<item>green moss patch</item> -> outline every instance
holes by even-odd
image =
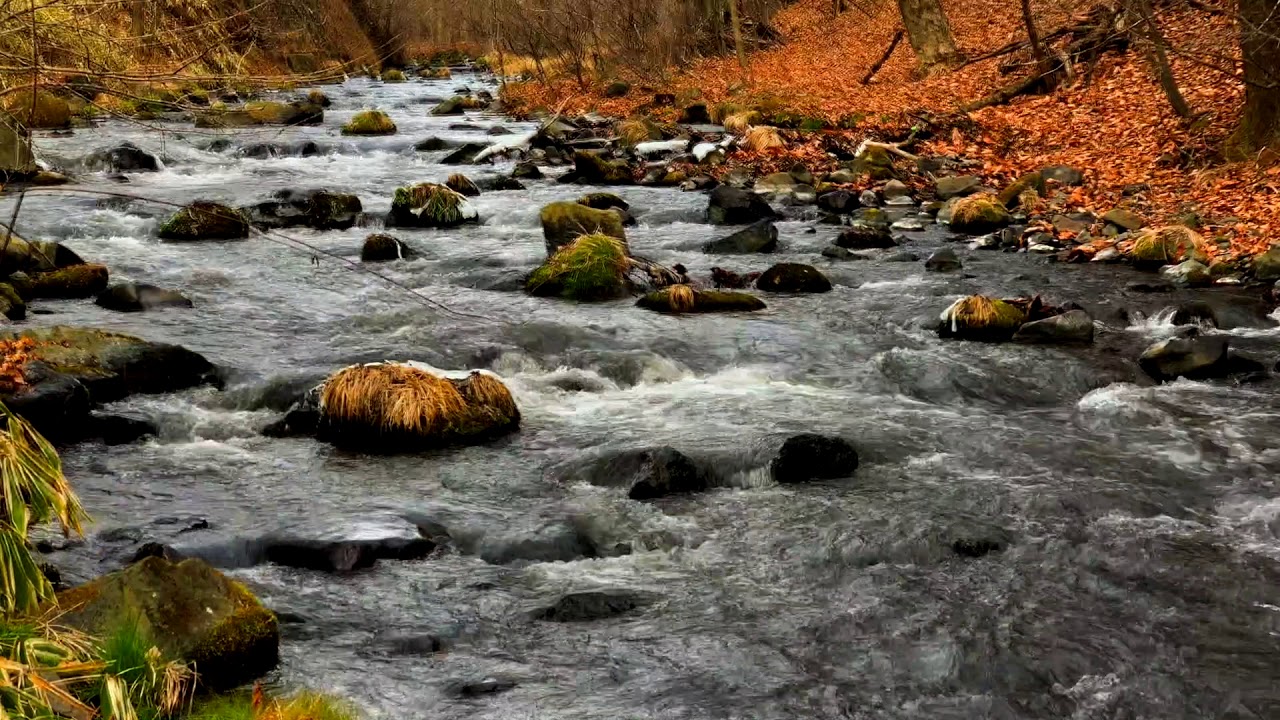
[[[397,133],[397,128],[395,124],[385,112],[374,110],[367,110],[356,114],[342,129],[342,135],[377,136],[391,135]]]
[[[628,294],[626,274],[628,262],[625,246],[616,238],[605,234],[583,235],[555,252],[548,261],[533,272],[527,280],[526,289],[533,295],[559,297],[581,301],[594,301],[616,299]]]
[[[246,218],[237,210],[221,204],[203,201],[197,201],[179,211],[161,226],[159,233],[161,239],[173,241],[226,240],[247,238],[249,234],[249,224]]]

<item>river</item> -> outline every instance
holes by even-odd
[[[826,295],[768,296],[763,313],[675,317],[646,312],[625,301],[584,306],[523,295],[518,280],[545,257],[537,211],[548,201],[578,197],[585,189],[544,180],[474,199],[484,224],[453,230],[395,230],[423,256],[377,269],[450,309],[445,312],[347,264],[259,237],[236,243],[163,244],[154,235],[170,207],[66,192],[31,193],[17,226],[24,235],[59,240],[123,278],[182,290],[196,307],[114,315],[86,301],[41,302],[30,324],[90,324],[191,347],[227,370],[228,387],[133,398],[117,405],[157,421],[161,437],[130,446],[77,445],[64,451],[67,473],[95,520],[87,540],[49,558],[77,581],[114,569],[145,539],[197,553],[281,532],[309,538],[408,537],[429,520],[467,541],[429,558],[339,575],[269,566],[231,569],[284,617],[281,666],[271,682],[344,693],[375,717],[448,719],[675,718],[1280,718],[1280,450],[1280,384],[1149,383],[1132,362],[1146,345],[1173,332],[1166,309],[1184,295],[1127,293],[1133,269],[1052,264],[1040,257],[958,248],[963,273],[926,273],[921,262],[830,261],[817,255],[837,230],[800,216],[781,224],[777,256],[706,256],[699,245],[724,233],[702,223],[706,194],[642,187],[620,189],[640,223],[628,233],[634,251],[705,278],[713,265],[758,271],[779,260],[815,263],[835,283]],[[427,136],[481,141],[492,124],[523,132],[534,127],[484,112],[440,119],[427,111],[457,85],[488,86],[485,77],[386,84],[357,79],[324,88],[334,102],[322,127],[213,131],[170,122],[144,127],[119,121],[36,142],[46,157],[72,159],[127,139],[164,157],[164,169],[119,181],[86,172],[70,187],[184,203],[201,197],[243,206],[284,188],[355,192],[371,214],[385,213],[397,185],[442,180],[454,170],[412,146]],[[309,439],[266,439],[259,431],[278,416],[281,392],[355,361],[412,358],[443,369],[490,368],[509,382],[524,417],[520,433],[483,446],[392,458],[338,451]],[[939,341],[931,326],[956,296],[971,293],[1044,295],[1085,305],[1100,322],[1097,346],[1079,350]],[[718,487],[701,494],[636,503],[619,490],[566,481],[567,470],[604,452],[668,444],[715,467]],[[764,468],[787,435],[798,432],[840,434],[857,446],[863,464],[849,480],[777,486]],[[529,620],[527,612],[567,591],[620,587],[657,594],[659,602],[615,619],[576,624]],[[515,560],[567,536],[631,554],[553,562]],[[388,138],[341,138],[338,128],[363,106],[386,108],[401,130]],[[367,227],[287,234],[355,261]],[[237,146],[310,139],[324,150],[313,157],[238,158]],[[1280,355],[1280,330],[1234,330],[1232,344],[1273,359]],[[946,232],[909,233],[908,247],[924,255],[948,241]],[[972,558],[953,551],[955,542],[978,540],[996,551]],[[475,177],[510,170],[510,163],[464,171]]]

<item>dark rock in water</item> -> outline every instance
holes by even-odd
[[[779,263],[764,272],[756,282],[756,287],[762,291],[771,292],[802,293],[822,293],[830,291],[832,287],[830,281],[822,273],[812,266],[795,263]]]
[[[86,431],[87,437],[100,439],[107,445],[120,445],[133,443],[146,437],[153,437],[159,434],[159,428],[149,420],[118,414],[95,413],[90,415]]]
[[[950,547],[956,555],[968,558],[978,558],[996,552],[1001,552],[1006,548],[1006,543],[999,539],[979,537],[967,537],[953,540]]]
[[[1277,326],[1277,321],[1270,316],[1270,307],[1255,298],[1247,297],[1214,297],[1210,300],[1197,300],[1184,303],[1177,308],[1172,320],[1175,325],[1186,325],[1204,322],[1224,330],[1243,328],[1269,328]]]
[[[1092,343],[1094,335],[1094,321],[1084,310],[1071,310],[1065,313],[1051,317],[1024,323],[1014,335],[1013,340],[1017,342],[1045,344],[1070,343]]]
[[[503,678],[486,678],[481,680],[454,684],[450,688],[451,693],[464,698],[478,697],[495,694],[513,689],[517,686],[517,681]]]
[[[824,248],[821,252],[822,256],[835,260],[845,260],[866,259],[862,256],[860,256],[847,249],[834,245],[832,245]]]
[[[242,147],[237,154],[242,157],[253,159],[268,159],[280,157],[313,157],[322,153],[321,147],[313,141],[305,141],[293,144],[287,144],[268,142],[255,143]]]
[[[1132,282],[1127,284],[1124,289],[1128,292],[1141,293],[1145,294],[1168,293],[1175,289],[1172,283],[1165,281],[1155,281],[1153,282]]]
[[[1225,377],[1230,370],[1227,338],[1192,333],[1184,336],[1171,338],[1151,346],[1139,358],[1139,366],[1150,376],[1159,382],[1171,381],[1181,377],[1195,380]]]
[[[943,248],[932,253],[925,263],[926,270],[936,272],[949,272],[961,269],[962,264],[959,258],[953,249],[949,248]]]
[[[582,150],[573,153],[574,169],[556,180],[561,183],[578,183],[594,185],[634,185],[634,170],[626,161],[611,160],[600,154]]]
[[[435,543],[425,538],[391,538],[380,540],[324,541],[292,539],[271,539],[264,542],[262,559],[274,564],[303,569],[342,573],[372,567],[379,559],[398,560],[413,560],[425,558],[435,549]]]
[[[112,285],[99,295],[95,301],[97,305],[107,309],[122,312],[137,312],[166,307],[193,307],[192,301],[176,291],[163,289],[150,284],[126,282]]]
[[[395,656],[424,656],[434,654],[445,650],[447,645],[443,638],[435,635],[427,634],[423,635],[410,635],[390,638],[386,643],[386,653]]]
[[[502,565],[531,562],[570,562],[578,559],[599,557],[610,553],[602,553],[591,540],[570,523],[552,520],[532,527],[510,528],[502,532],[487,533],[470,551],[489,564]]]
[[[72,299],[93,297],[107,288],[109,273],[105,266],[96,264],[80,264],[45,272],[37,272],[30,276],[25,284],[19,283],[22,287],[22,294],[29,298]],[[16,313],[19,317],[24,314],[25,308],[15,294],[10,293],[3,299],[9,306],[10,314]]]
[[[416,256],[416,252],[399,239],[389,234],[380,233],[370,235],[366,238],[362,247],[361,256],[361,262],[383,262],[404,259],[411,259]]]
[[[532,162],[525,161],[517,164],[510,175],[514,179],[541,179],[543,174],[538,166]]]
[[[9,409],[28,420],[38,430],[53,442],[71,442],[83,439],[93,403],[88,388],[76,378],[49,370],[43,363],[28,367],[25,373],[27,384],[21,391],[2,399]]]
[[[902,251],[888,255],[883,258],[883,262],[918,262],[920,258],[916,253],[908,251]]]
[[[281,190],[273,193],[270,200],[247,207],[241,210],[254,226],[265,229],[308,227],[321,230],[338,229],[347,229],[354,226],[363,208],[360,199],[354,195],[329,192],[325,190],[315,190],[303,192],[291,190]]]
[[[154,155],[141,149],[137,146],[130,142],[125,142],[113,148],[99,150],[95,151],[84,158],[83,163],[86,169],[113,172],[157,172],[161,166],[159,159]]]
[[[453,148],[457,146],[456,142],[436,137],[429,137],[415,144],[414,149],[419,152],[432,152],[445,150]]]
[[[474,124],[468,123],[453,123],[448,126],[448,129],[452,131],[473,132],[479,132],[482,128]]]
[[[751,224],[759,221],[776,219],[778,215],[763,198],[753,193],[740,189],[722,185],[714,188],[711,192],[707,214],[708,223],[719,225]]]
[[[512,134],[512,131],[502,126],[491,126],[486,132],[487,135],[492,136],[500,136]]]
[[[233,143],[230,138],[223,137],[212,140],[205,148],[208,152],[221,153],[225,152],[233,147]]]
[[[654,603],[658,598],[652,594],[623,590],[606,590],[581,592],[568,594],[557,600],[554,604],[534,610],[530,614],[531,619],[557,622],[587,622],[607,619],[626,614]]]
[[[778,230],[771,220],[761,220],[729,236],[703,244],[703,251],[709,253],[730,254],[771,253],[776,251],[777,247]]]
[[[713,267],[711,270],[711,276],[712,282],[715,288],[739,289],[746,288],[754,284],[761,274],[760,272],[741,274],[723,268]]]
[[[817,199],[817,206],[822,210],[836,214],[848,214],[860,206],[858,198],[854,193],[844,190],[835,190],[820,195]]]
[[[850,477],[858,467],[858,455],[852,445],[842,438],[811,434],[800,434],[787,439],[770,465],[772,476],[776,482],[784,484]]]
[[[171,546],[156,542],[146,542],[139,547],[130,558],[126,564],[130,565],[141,561],[147,558],[160,558],[170,562],[179,562],[184,558]]]
[[[709,481],[708,473],[687,456],[671,447],[660,447],[620,452],[607,456],[592,464],[582,473],[587,481],[596,485],[628,489],[628,497],[635,500],[644,500],[662,497],[673,494],[701,492],[707,489]]]
[[[248,220],[241,212],[221,204],[205,201],[196,201],[181,209],[162,224],[158,232],[159,237],[164,240],[178,242],[187,242],[209,240],[230,240],[248,238],[250,228]]]
[[[526,186],[513,177],[495,176],[480,177],[475,183],[478,188],[486,192],[513,191],[525,190]]]
[[[837,246],[855,250],[866,249],[880,249],[897,247],[888,228],[882,225],[857,222],[839,235],[834,242]]]
[[[455,150],[440,160],[442,164],[450,165],[471,164],[475,164],[475,159],[478,154],[487,148],[487,145],[480,143],[466,143]]]
[[[598,210],[606,210],[615,208],[623,210],[629,210],[630,204],[621,197],[613,193],[605,192],[593,192],[582,196],[578,201],[579,204]]]

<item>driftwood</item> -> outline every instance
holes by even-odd
[[[886,62],[887,62],[902,40],[905,35],[905,30],[899,29],[894,35],[888,47],[884,53],[870,68],[865,76],[861,80],[861,85],[868,85]]]

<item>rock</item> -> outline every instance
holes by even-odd
[[[10,320],[25,320],[27,310],[25,302],[11,283],[0,283],[0,313]],[[31,289],[28,283],[27,290]]]
[[[360,199],[356,195],[329,192],[325,190],[314,190],[303,192],[285,189],[274,192],[270,200],[243,208],[242,212],[253,226],[262,229],[276,229],[298,227],[308,227],[321,230],[346,230],[355,225],[363,209]]]
[[[323,108],[327,108],[331,106],[332,102],[330,98],[322,91],[318,89],[311,89],[307,95],[307,102],[313,105]]]
[[[864,207],[873,208],[879,205],[879,197],[874,190],[864,190],[859,196],[859,204]]]
[[[30,298],[69,299],[92,297],[106,289],[108,281],[108,270],[105,266],[97,264],[81,264],[47,272],[37,273],[31,276],[29,287],[23,290]]]
[[[416,252],[399,239],[389,234],[378,233],[369,235],[364,241],[361,251],[361,261],[366,263],[391,261],[405,259],[411,259],[417,256]]]
[[[1201,323],[1206,323],[1223,330],[1232,330],[1240,328],[1272,328],[1277,326],[1277,321],[1270,316],[1271,306],[1252,297],[1235,297],[1214,295],[1208,299],[1185,302],[1176,309],[1172,322],[1176,325],[1187,325]]]
[[[777,219],[778,215],[765,200],[753,193],[727,186],[721,185],[711,190],[707,218],[709,223],[717,225],[728,225],[749,224],[764,220]]]
[[[242,239],[247,238],[249,234],[249,223],[242,213],[236,210],[221,204],[204,201],[196,201],[171,216],[159,229],[160,239],[177,242]]]
[[[1253,262],[1253,273],[1256,279],[1267,282],[1272,282],[1280,279],[1280,246],[1273,246],[1268,251],[1257,256]]]
[[[889,230],[886,226],[858,221],[842,232],[834,241],[835,245],[844,248],[856,250],[869,249],[880,249],[897,247]]]
[[[676,285],[647,294],[638,300],[636,306],[659,312],[675,314],[721,312],[748,312],[767,309],[765,303],[755,296],[746,293],[717,290],[693,289],[686,285]]]
[[[937,330],[939,337],[990,342],[1008,341],[1027,320],[1027,315],[1022,309],[1008,302],[975,294],[958,300],[941,313]]]
[[[343,126],[341,131],[343,135],[356,136],[383,136],[396,134],[398,128],[386,113],[378,110],[366,110],[358,113],[347,123]]]
[[[433,136],[420,141],[413,146],[416,152],[435,152],[450,149],[456,147],[456,143],[452,141]]]
[[[1102,219],[1106,222],[1122,230],[1132,232],[1140,229],[1145,225],[1145,221],[1138,215],[1128,210],[1117,208],[1105,214]]]
[[[0,123],[0,172],[20,176],[37,169],[29,140],[29,132],[23,128],[7,123]]]
[[[851,444],[841,438],[807,433],[793,436],[787,439],[769,466],[773,479],[780,484],[798,483],[814,480],[825,480],[851,477],[859,463],[858,454]]]
[[[155,172],[161,169],[162,165],[158,157],[143,150],[130,142],[125,142],[115,147],[96,150],[85,157],[82,162],[86,169],[93,171],[120,172]]]
[[[859,179],[858,175],[851,170],[841,168],[830,173],[825,177],[825,181],[830,184],[837,185],[844,185],[857,183]]]
[[[895,179],[885,184],[881,191],[884,198],[891,200],[896,198],[907,197],[910,195],[910,188],[904,183]]]
[[[710,114],[705,103],[695,103],[684,108],[679,117],[678,122],[686,124],[709,124],[712,122]]]
[[[271,101],[254,101],[247,103],[244,107],[244,112],[258,125],[318,125],[322,123],[324,115],[322,107],[305,102],[286,103]]]
[[[463,98],[456,96],[440,103],[430,111],[430,114],[435,116],[458,115],[464,114],[465,110]]]
[[[1212,282],[1208,267],[1195,260],[1187,260],[1179,264],[1163,267],[1160,275],[1177,285],[1189,287],[1208,285]]]
[[[449,691],[460,698],[472,698],[495,694],[513,689],[518,685],[517,681],[507,678],[485,678],[481,680],[450,684]]]
[[[593,484],[608,487],[620,487],[627,490],[629,499],[646,500],[677,494],[701,492],[707,489],[709,480],[708,473],[687,456],[671,447],[660,447],[620,452],[610,455],[593,464],[587,480]]]
[[[624,97],[631,91],[631,85],[624,81],[616,81],[609,84],[605,90],[605,97],[612,98],[619,98]]]
[[[1044,168],[1039,172],[1045,181],[1051,180],[1066,186],[1078,186],[1083,184],[1084,180],[1083,172],[1077,169],[1063,165],[1057,165]]]
[[[516,164],[510,176],[516,179],[541,179],[543,174],[537,165],[532,162],[525,161]]]
[[[250,557],[241,558],[231,566],[257,565],[264,562],[282,566],[323,572],[346,573],[374,566],[378,560],[417,560],[429,556],[437,545],[427,538],[405,538],[399,537],[365,540],[322,540],[276,537],[271,537],[255,541],[248,548]]]
[[[939,178],[935,185],[935,193],[939,199],[944,200],[969,195],[981,188],[982,183],[979,178],[971,176],[953,176]]]
[[[833,245],[824,248],[821,252],[821,256],[836,260],[847,260],[866,259],[861,256],[855,254],[851,251],[845,248]]]
[[[1137,267],[1156,268],[1168,264],[1174,264],[1204,256],[1205,241],[1199,234],[1183,226],[1175,225],[1144,230],[1137,233],[1129,250],[1128,257]]]
[[[598,210],[608,210],[614,208],[623,210],[627,210],[631,207],[625,200],[616,194],[605,192],[587,193],[576,201],[580,204]]]
[[[1026,323],[1021,326],[1013,336],[1015,342],[1042,344],[1051,344],[1092,343],[1094,335],[1094,320],[1083,310],[1071,310],[1065,313],[1051,317]]]
[[[1029,191],[1033,191],[1039,196],[1044,196],[1046,189],[1043,178],[1039,172],[1031,172],[1021,176],[998,194],[998,201],[1006,208],[1015,208],[1022,204],[1022,197]]]
[[[559,249],[583,235],[602,234],[613,237],[623,242],[625,247],[626,238],[621,218],[618,214],[609,210],[597,210],[575,202],[556,202],[543,207],[540,216],[548,258]]]
[[[1116,262],[1122,258],[1120,251],[1114,247],[1107,247],[1095,254],[1091,261],[1101,263]]]
[[[466,176],[459,173],[449,175],[445,184],[448,188],[465,197],[475,197],[481,194],[480,188]]]
[[[192,301],[176,291],[163,289],[153,285],[143,283],[125,282],[112,285],[100,294],[95,301],[97,305],[107,309],[122,312],[135,312],[166,307],[193,307]]]
[[[726,237],[706,243],[702,248],[704,252],[719,254],[734,254],[771,253],[776,251],[777,247],[778,230],[771,220],[761,220]]]
[[[487,177],[482,177],[476,181],[477,187],[486,192],[517,191],[525,190],[526,186],[518,180],[510,177],[496,176],[489,176]]]
[[[776,172],[760,178],[755,182],[754,188],[757,193],[761,193],[784,194],[789,193],[799,184],[790,173],[782,172]]]
[[[28,129],[53,129],[69,127],[71,123],[72,111],[68,101],[44,88],[37,89],[33,100],[32,89],[17,89],[4,97],[3,106],[7,114],[20,125]]]
[[[158,436],[159,428],[149,420],[117,414],[92,413],[86,424],[85,439],[99,439],[108,446],[131,444],[144,438]]]
[[[779,263],[766,270],[756,282],[756,287],[762,291],[771,292],[800,293],[823,293],[832,290],[832,284],[822,273],[812,266],[794,263]]]
[[[914,218],[906,218],[893,223],[889,229],[904,232],[923,232],[926,228],[925,223],[918,219]]]
[[[843,190],[836,190],[818,195],[817,202],[819,209],[836,214],[848,214],[859,207],[858,199],[853,193]]]
[[[957,232],[975,235],[980,235],[1000,229],[1012,220],[1006,208],[990,195],[975,195],[958,199],[952,208],[950,220],[951,228]]]
[[[872,180],[885,181],[896,179],[897,174],[892,161],[892,157],[886,149],[879,147],[868,147],[853,163],[852,171],[858,175],[865,176]]]
[[[554,251],[543,265],[533,271],[526,283],[526,290],[532,295],[544,297],[557,297],[580,301],[596,301],[616,299],[629,294],[627,251],[623,241],[607,234],[590,234],[579,236]],[[593,211],[615,215],[611,211]]]
[[[756,272],[741,274],[718,267],[711,268],[711,277],[714,287],[719,288],[741,289],[753,285],[762,273]]]
[[[962,264],[959,258],[953,249],[949,248],[943,248],[932,253],[925,263],[926,270],[934,272],[951,272],[961,269]]]
[[[441,228],[454,227],[462,224],[479,222],[479,213],[464,196],[443,185],[431,183],[422,183],[417,185],[398,188],[395,192],[390,212],[387,217],[387,226],[430,228]]]
[[[632,168],[624,162],[608,160],[598,154],[585,151],[575,151],[574,156],[574,170],[568,175],[560,179],[561,182],[575,182],[594,185],[629,185],[634,184],[634,174]]]
[[[655,602],[658,598],[652,594],[623,590],[608,590],[571,593],[563,596],[551,605],[532,610],[529,614],[532,619],[555,622],[586,622],[609,619],[632,612]]]
[[[1230,366],[1228,359],[1228,341],[1225,337],[1195,334],[1188,336],[1171,338],[1155,344],[1142,353],[1138,362],[1143,371],[1159,382],[1171,381],[1181,376],[1194,380],[1222,377],[1228,373]]]
[[[198,666],[201,685],[212,690],[226,690],[257,678],[276,666],[278,659],[279,631],[276,618],[241,583],[231,580],[197,558],[174,563],[160,557],[149,557],[131,566],[60,594],[57,602],[63,611],[59,623],[102,637],[124,622],[137,622],[166,657],[183,660]]]
[[[485,150],[488,146],[482,143],[465,143],[440,160],[441,164],[449,165],[476,164],[476,158],[481,152]]]
[[[402,83],[406,81],[404,73],[396,68],[384,70],[381,74],[380,79],[385,83]]]

